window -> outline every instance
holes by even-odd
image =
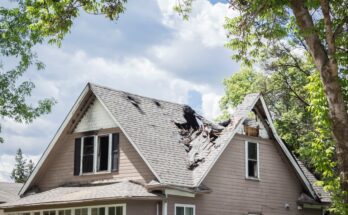
[[[56,211],[52,210],[50,211],[43,211],[43,215],[56,215]]]
[[[71,210],[58,210],[58,215],[71,215]]]
[[[93,136],[81,137],[81,146],[77,146],[82,152],[77,152],[77,156],[75,153],[75,158],[80,154],[81,158],[77,158],[77,160],[82,159],[77,170],[77,176],[86,173],[105,172],[118,171],[118,156],[119,151],[118,142],[118,135],[112,134],[106,134],[108,135]],[[75,151],[77,150],[75,145]],[[76,163],[76,158],[74,162]],[[74,173],[75,175],[75,168]]]
[[[88,208],[78,208],[76,209],[75,210],[75,215],[88,215]]]
[[[52,210],[44,210],[18,212],[10,213],[5,213],[5,215],[57,215],[107,215],[126,215],[126,204],[117,204],[115,205],[106,205],[94,207],[75,208],[55,209],[57,210],[50,209]]]
[[[195,215],[195,206],[193,205],[175,204],[175,205],[175,215]]]
[[[86,173],[93,172],[94,154],[94,138],[92,135],[91,137],[87,137],[83,138],[82,150],[83,154],[82,159],[82,173]]]
[[[124,212],[125,208],[122,206],[118,206],[114,207],[109,207],[108,210],[108,215],[123,215],[125,214],[125,210]]]
[[[98,139],[98,158],[97,171],[105,171],[109,170],[109,155],[110,157],[109,148],[109,136],[99,136]]]
[[[253,178],[258,179],[259,177],[259,147],[258,143],[248,142],[247,141],[245,146],[246,156],[246,177],[249,178]]]

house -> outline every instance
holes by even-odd
[[[1,204],[17,200],[17,199],[19,199],[18,193],[23,185],[24,184],[16,183],[0,182],[0,204]],[[0,209],[0,215],[2,215],[4,214],[3,210]]]
[[[215,215],[250,215],[255,214],[262,215],[315,215],[324,214],[324,210],[330,203],[330,196],[315,184],[316,178],[289,151],[277,134],[263,98],[260,94],[251,94],[246,96],[242,104],[237,107],[231,119],[221,123],[213,123],[198,114],[189,106],[140,96],[88,83],[42,156],[32,174],[19,192],[21,198],[1,205],[6,215]]]

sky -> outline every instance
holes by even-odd
[[[176,0],[139,0],[127,2],[126,11],[117,22],[111,22],[103,17],[84,14],[75,20],[70,33],[65,38],[61,47],[44,44],[35,48],[38,54],[39,59],[45,63],[46,67],[44,71],[29,70],[22,79],[34,81],[36,86],[29,101],[34,102],[44,98],[54,98],[57,102],[50,114],[40,117],[30,124],[20,124],[6,118],[0,118],[1,128],[1,136],[5,139],[5,143],[0,145],[0,181],[10,181],[10,173],[14,166],[14,157],[18,148],[22,149],[26,159],[31,159],[36,163],[86,84],[90,82],[116,89],[159,99],[188,104],[209,119],[213,119],[220,114],[219,101],[224,92],[222,83],[223,79],[239,69],[239,64],[231,60],[231,51],[223,47],[227,39],[223,25],[226,16],[231,17],[235,14],[229,7],[226,1],[195,0],[189,21],[184,21],[173,10],[173,4]]]

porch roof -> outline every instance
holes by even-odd
[[[55,205],[69,203],[74,203],[95,201],[102,200],[127,199],[152,199],[157,200],[161,199],[161,197],[152,193],[148,192],[142,185],[132,181],[122,181],[117,183],[98,185],[93,185],[74,187],[60,187],[47,191],[27,196],[17,200],[0,205],[0,208],[12,208],[28,206],[45,205]]]

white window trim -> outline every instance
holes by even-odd
[[[246,179],[256,180],[260,180],[260,165],[259,148],[259,144],[258,142],[248,141],[245,141],[245,175]],[[250,177],[248,173],[249,172],[248,165],[248,144],[249,142],[251,143],[255,143],[257,146],[257,177]]]
[[[58,211],[65,210],[71,210],[71,215],[75,215],[75,209],[82,209],[87,208],[88,212],[88,215],[91,215],[91,210],[92,208],[96,208],[105,207],[105,208],[112,207],[118,207],[122,206],[123,215],[126,215],[126,203],[121,203],[123,204],[116,204],[102,205],[88,206],[82,207],[84,206],[66,208],[50,209],[32,210],[24,211],[10,212],[6,212],[3,214],[8,215],[17,215],[20,213],[30,213],[30,215],[34,215],[34,213],[38,212],[41,214],[39,215],[43,215],[43,211],[55,211],[55,215],[58,215]],[[105,215],[108,215],[108,210],[105,211],[107,211]]]
[[[177,215],[176,212],[176,208],[179,207],[184,207],[185,208],[190,207],[188,208],[193,208],[193,215],[197,214],[196,213],[196,210],[195,205],[191,204],[175,204],[174,210],[174,214]],[[185,215],[186,215],[185,212],[186,213],[184,209],[184,214]]]
[[[80,176],[84,175],[99,174],[111,173],[112,167],[111,168],[112,158],[111,160],[112,154],[112,150],[111,152],[112,146],[112,134],[110,133],[111,134],[92,135],[81,137],[81,146],[80,165]],[[83,173],[83,157],[84,143],[84,139],[88,137],[94,137],[94,145],[93,164],[93,171],[91,172]],[[108,136],[109,138],[108,149],[109,147],[108,162],[108,170],[99,171],[97,170],[98,158],[98,151],[99,141],[99,137],[103,137],[101,136]]]

